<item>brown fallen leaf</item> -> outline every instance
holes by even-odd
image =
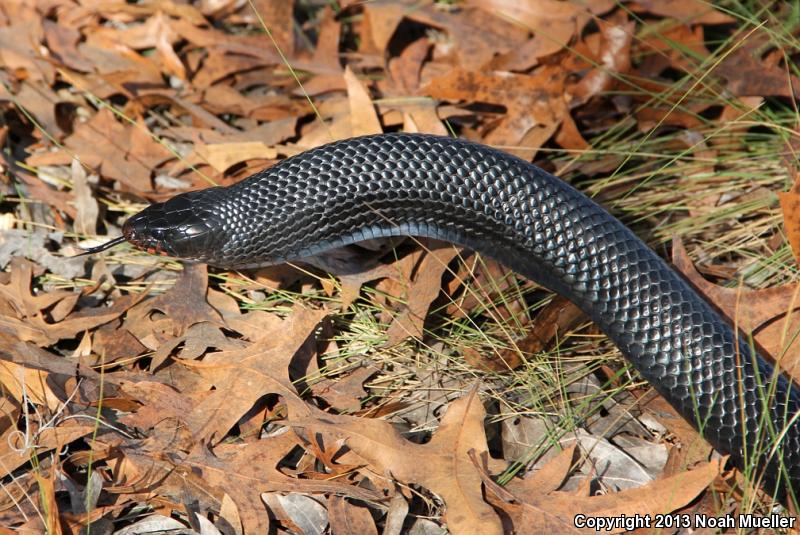
[[[332,378],[327,378],[314,382],[310,390],[317,396],[323,399],[335,410],[344,413],[352,413],[361,409],[361,400],[369,394],[364,390],[363,383],[378,371],[368,366],[363,366],[350,373]]]
[[[568,477],[570,472],[574,468],[575,452],[577,445],[576,441],[563,450],[540,469],[534,472],[529,474],[523,479],[514,479],[510,481],[506,488],[510,492],[515,494],[526,495],[530,493],[546,494],[557,491]]]
[[[537,35],[541,35],[547,41],[553,43],[553,48],[546,52],[551,53],[568,44],[573,37],[581,32],[585,24],[591,19],[593,14],[605,12],[614,4],[608,1],[591,2],[585,7],[579,2],[547,0],[518,1],[514,0],[470,0],[470,4],[474,5],[492,14],[499,13],[522,24]]]
[[[212,486],[227,493],[236,503],[246,533],[267,533],[268,519],[258,492],[288,492],[329,493],[347,496],[366,501],[373,501],[381,498],[377,492],[339,481],[321,481],[295,478],[285,474],[278,465],[294,448],[303,444],[292,432],[288,432],[247,444],[236,444],[222,445],[211,451],[199,447],[179,465],[184,470],[189,469],[201,480],[203,487]]]
[[[532,355],[548,348],[559,341],[559,337],[586,320],[586,317],[579,308],[566,299],[557,295],[553,300],[540,311],[527,328],[527,333],[523,339],[515,342],[516,348],[501,351],[499,357],[504,362],[521,364],[520,354],[525,355]]]
[[[447,508],[445,518],[451,531],[460,534],[490,535],[503,533],[500,519],[482,498],[481,477],[470,459],[469,451],[474,450],[480,454],[488,450],[483,424],[485,413],[475,388],[466,396],[451,403],[444,415],[438,429],[427,444],[415,444],[403,439],[393,425],[385,421],[336,415],[329,415],[319,419],[294,420],[289,422],[291,426],[344,439],[348,447],[377,471],[390,474],[399,481],[419,484],[441,496]]]
[[[431,45],[430,41],[426,38],[420,38],[412,43],[404,49],[398,57],[389,61],[389,71],[391,75],[393,83],[397,91],[401,94],[415,94],[419,87],[422,64],[428,55]]]
[[[174,335],[180,336],[193,324],[203,322],[209,322],[220,325],[224,325],[221,314],[209,304],[206,297],[208,289],[207,272],[207,266],[203,264],[187,263],[178,279],[170,290],[159,296],[145,301],[130,311],[128,315],[131,322],[139,318],[143,319],[150,316],[156,310],[165,314]]]
[[[336,73],[341,72],[341,65],[339,57],[339,43],[341,36],[341,25],[336,19],[333,10],[330,5],[326,5],[321,11],[319,16],[321,21],[315,50],[312,61],[323,68],[330,69],[331,72]]]
[[[406,11],[406,17],[411,20],[445,30],[453,41],[453,46],[444,48],[443,52],[448,55],[456,54],[459,67],[469,71],[483,71],[498,53],[502,54],[511,51],[527,39],[528,30],[502,16],[497,16],[494,10],[488,17],[482,2],[465,3],[460,9],[447,12],[436,8],[432,5],[422,5]]]
[[[174,431],[176,421],[182,424],[184,416],[191,413],[192,409],[206,397],[211,394],[211,391],[199,392],[178,392],[173,386],[156,382],[146,381],[123,381],[120,385],[121,390],[132,399],[142,405],[134,412],[122,416],[119,420],[126,425],[148,431],[160,425],[165,425]]]
[[[733,17],[722,12],[714,8],[714,4],[698,0],[637,0],[637,11],[643,10],[660,16],[678,18],[685,24],[691,23],[696,24],[707,24],[711,25],[720,24],[726,24],[736,21]]]
[[[23,341],[30,341],[42,346],[46,346],[66,338],[73,338],[79,333],[95,328],[118,318],[127,310],[140,301],[144,296],[127,295],[116,300],[112,306],[104,308],[89,308],[67,315],[67,311],[71,311],[75,298],[80,295],[65,291],[53,291],[34,294],[31,289],[33,273],[33,264],[21,258],[13,258],[11,265],[11,277],[7,284],[0,284],[0,332],[5,332]],[[54,323],[47,322],[47,310],[62,301],[68,301],[72,303],[59,314],[65,318]]]
[[[379,534],[368,508],[351,503],[344,498],[339,496],[330,496],[328,500],[328,516],[331,529],[332,535],[348,535],[352,534],[375,535]]]
[[[37,472],[36,477],[38,484],[38,491],[39,498],[44,514],[43,522],[46,528],[46,533],[63,534],[62,525],[59,516],[59,508],[57,504],[55,489],[56,471],[56,466],[54,463],[51,467],[49,477]]]
[[[786,192],[778,192],[783,219],[787,237],[796,261],[800,264],[800,171],[796,177],[790,190]]]
[[[269,160],[277,158],[277,152],[275,148],[266,146],[263,142],[253,141],[249,142],[228,143],[208,144],[199,144],[195,145],[195,152],[200,156],[201,160],[208,163],[217,171],[221,173],[226,171],[231,167],[242,162],[252,159],[260,159]]]
[[[526,313],[527,306],[521,294],[527,282],[520,282],[514,272],[493,259],[475,255],[467,262],[462,263],[459,272],[448,284],[447,291],[453,300],[446,309],[447,315],[459,318],[463,318],[476,311],[484,312],[500,320],[510,320],[524,325],[528,320]]]
[[[348,66],[345,68],[344,77],[347,87],[348,96],[350,107],[350,118],[352,130],[352,136],[357,136],[382,133],[382,128],[373,104],[367,89]]]
[[[752,116],[754,111],[760,108],[764,101],[763,97],[757,96],[755,97],[741,97],[737,99],[731,99],[723,108],[723,110],[718,119],[719,123],[725,126],[724,131],[717,136],[712,137],[709,141],[714,147],[718,146],[722,148],[736,147],[737,146],[742,147],[746,145],[746,136],[744,135],[751,126],[747,123]]]
[[[93,66],[79,51],[77,46],[82,37],[81,33],[77,29],[47,19],[42,21],[47,48],[48,48],[52,55],[52,59],[58,62],[62,65],[78,71],[89,72],[93,71]]]
[[[133,359],[148,351],[147,347],[138,340],[132,333],[122,326],[122,322],[118,320],[108,323],[96,329],[89,340],[90,342],[81,353],[86,356],[93,353],[102,358],[104,364],[122,360]]]
[[[254,22],[262,22],[274,39],[277,46],[285,56],[290,57],[294,55],[294,0],[253,0],[252,4],[247,8],[247,16],[254,16]],[[255,18],[255,12],[259,17]],[[252,12],[249,8],[252,7]]]
[[[203,361],[181,361],[185,365],[206,376],[215,386],[215,390],[188,413],[185,417],[186,424],[198,442],[219,442],[242,416],[252,409],[257,400],[269,393],[281,395],[291,417],[308,414],[309,409],[299,397],[289,377],[289,364],[327,313],[325,309],[311,310],[299,305],[292,309],[292,313],[267,337],[269,343],[254,343],[244,349],[218,352],[207,355]]]
[[[721,472],[725,459],[712,461],[689,471],[667,478],[654,481],[638,488],[615,493],[585,496],[560,491],[544,493],[534,487],[524,494],[513,493],[515,501],[511,502],[504,499],[506,490],[487,485],[487,498],[490,503],[506,512],[517,529],[529,533],[585,533],[577,523],[579,514],[583,520],[590,517],[609,517],[634,516],[654,518],[658,514],[668,514],[687,505],[709,486]],[[624,525],[616,528],[607,529],[607,533],[621,533],[627,530]]]
[[[11,397],[20,403],[30,402],[40,406],[46,407],[51,411],[56,412],[62,403],[60,396],[54,392],[48,382],[49,372],[30,368],[20,364],[8,361],[0,361],[0,383],[4,388],[4,394]]]
[[[398,25],[405,16],[406,6],[401,2],[388,1],[377,5],[370,3],[365,4],[364,9],[365,22],[367,30],[366,35],[369,45],[374,49],[377,54],[382,55],[386,52],[386,48]]]
[[[769,43],[769,36],[765,34],[757,34],[751,36],[721,62],[715,72],[727,80],[727,87],[735,96],[758,96],[762,97],[777,96],[800,99],[800,78],[790,72],[788,68],[775,65],[768,65],[761,56],[764,46]]]
[[[152,189],[151,182],[151,169],[134,157],[127,157],[129,150],[129,142],[133,126],[121,124],[110,110],[102,109],[87,121],[76,126],[74,133],[65,140],[65,145],[71,152],[66,156],[70,158],[72,154],[77,155],[83,164],[98,170],[101,177],[122,182],[136,192],[148,191]]]
[[[422,338],[424,323],[430,306],[441,290],[442,276],[447,269],[449,262],[459,254],[459,250],[451,244],[431,242],[417,268],[416,275],[407,290],[408,299],[406,308],[394,318],[387,331],[388,345],[394,345],[409,337]]]
[[[13,473],[16,469],[32,460],[32,456],[39,455],[52,450],[59,451],[72,442],[92,433],[94,429],[94,425],[70,425],[66,424],[57,426],[38,429],[29,439],[29,443],[25,441],[26,436],[15,429],[9,429],[0,436],[0,477],[4,478]]]
[[[702,25],[691,26],[676,20],[666,19],[664,22],[667,26],[654,33],[634,42],[632,46],[634,55],[643,59],[637,67],[637,73],[643,76],[654,77],[658,76],[668,67],[686,72],[692,72],[710,55],[710,51],[706,48]],[[675,47],[678,42],[681,47]]]
[[[77,160],[73,160],[71,167],[74,201],[76,209],[76,218],[73,225],[76,231],[82,234],[93,236],[97,230],[97,222],[99,214],[99,207],[88,181],[88,177],[86,171]]]
[[[485,138],[486,143],[505,147],[509,151],[529,159],[533,157],[541,144],[555,132],[566,112],[564,93],[565,72],[559,68],[547,66],[539,68],[531,75],[474,72],[456,69],[434,79],[421,89],[424,94],[440,99],[478,101],[506,106],[508,112]],[[536,139],[525,142],[525,135],[533,133]],[[537,133],[536,128],[544,130]]]
[[[713,447],[704,439],[696,429],[692,426],[661,396],[654,392],[644,399],[639,401],[639,405],[664,425],[675,438],[676,443],[670,450],[667,462],[662,473],[662,477],[666,477],[683,472],[692,467],[702,462],[708,461],[713,451]]]
[[[418,105],[410,107],[404,109],[404,114],[403,131],[411,133],[425,133],[446,136],[450,134],[438,116],[433,106]]]

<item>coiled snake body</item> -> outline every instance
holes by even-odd
[[[531,164],[501,151],[463,140],[425,135],[389,134],[350,139],[313,149],[285,160],[233,186],[186,193],[149,207],[126,221],[124,237],[142,249],[228,268],[248,268],[298,259],[365,239],[398,235],[416,235],[450,241],[495,258],[512,269],[573,301],[603,330],[646,380],[720,451],[728,453],[739,468],[756,463],[765,488],[783,499],[790,488],[800,485],[800,425],[794,420],[800,409],[798,389],[753,350],[703,298],[623,224],[574,188]]]

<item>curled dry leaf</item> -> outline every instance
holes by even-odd
[[[55,427],[40,428],[33,436],[29,437],[29,442],[25,442],[25,435],[13,429],[8,430],[0,436],[0,477],[4,478],[10,475],[18,468],[31,461],[31,456],[41,454],[53,450],[58,451],[73,442],[92,433],[94,429],[94,425],[60,425]],[[5,385],[5,378],[0,377],[0,381]],[[8,363],[0,363],[1,366]]]
[[[585,496],[560,491],[544,493],[539,489],[529,487],[525,494],[513,492],[515,500],[511,501],[501,498],[506,494],[497,492],[489,485],[488,501],[507,513],[515,527],[528,533],[586,533],[575,526],[576,513],[588,517],[646,517],[653,518],[658,514],[667,514],[686,506],[708,487],[721,472],[725,458],[706,463],[692,470],[663,479],[653,481],[641,487],[620,492],[601,495]],[[610,533],[621,533],[627,530],[622,526],[606,531]]]

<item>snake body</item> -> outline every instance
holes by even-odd
[[[388,134],[343,140],[293,156],[230,187],[190,192],[151,206],[126,221],[123,236],[142,249],[228,268],[251,268],[305,257],[366,239],[409,234],[449,241],[493,257],[522,275],[570,299],[600,327],[646,380],[719,451],[729,454],[737,467],[757,466],[763,487],[783,500],[788,490],[800,486],[800,426],[795,419],[800,409],[798,389],[758,354],[689,284],[622,223],[573,187],[531,164],[509,154],[465,140],[414,134]]]

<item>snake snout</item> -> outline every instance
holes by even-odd
[[[137,248],[150,253],[166,255],[172,254],[170,244],[165,238],[167,234],[167,228],[163,223],[163,218],[158,216],[163,215],[163,204],[156,204],[129,218],[123,225],[122,232],[124,237]]]
[[[154,204],[128,219],[123,226],[123,234],[127,240],[141,250],[152,253],[192,260],[206,260],[213,243],[214,234],[212,230],[215,220],[214,214],[203,201],[206,192],[192,192],[179,195],[163,203]]]

